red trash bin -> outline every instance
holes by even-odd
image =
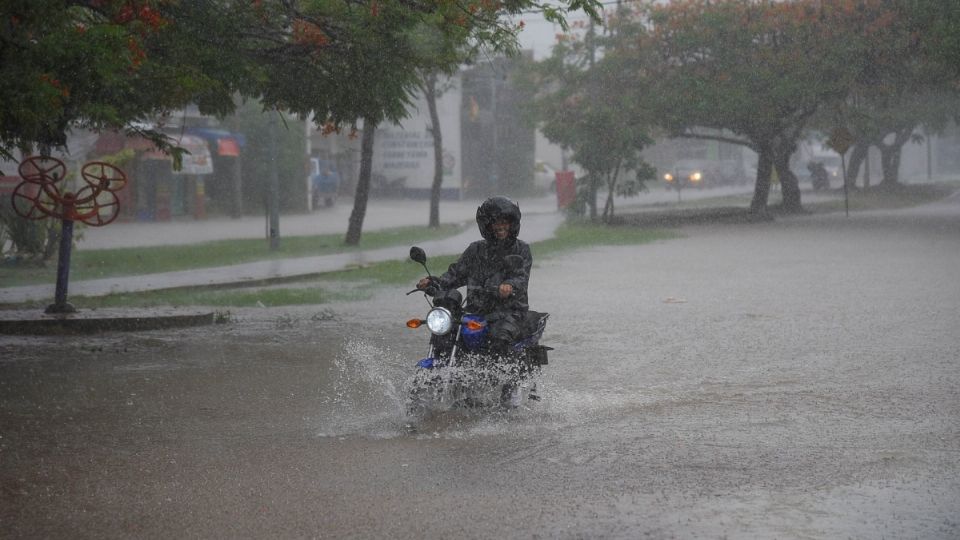
[[[566,208],[572,204],[576,197],[575,173],[571,171],[557,171],[555,174],[557,201],[558,209]]]

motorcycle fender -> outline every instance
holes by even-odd
[[[550,347],[539,345],[527,349],[527,360],[530,365],[537,366],[548,365],[548,351],[553,349]]]

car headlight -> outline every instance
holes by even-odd
[[[450,332],[453,324],[453,318],[451,312],[444,308],[433,308],[428,314],[426,319],[429,330],[436,335],[444,335]]]
[[[702,176],[700,172],[696,172],[691,175],[690,176],[690,180],[696,182],[701,180]]]
[[[668,182],[672,182],[673,180],[673,175],[668,173],[664,175],[664,179]]]

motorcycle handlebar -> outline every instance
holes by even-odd
[[[411,293],[421,292],[431,297],[436,296],[440,290],[438,287],[431,285],[422,289],[416,288],[406,293],[406,295],[413,294]]]

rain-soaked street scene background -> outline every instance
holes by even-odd
[[[0,538],[759,539],[957,540],[960,536],[960,7],[958,0],[402,0],[31,0],[0,3]],[[519,237],[533,246],[530,309],[550,314],[542,340],[550,359],[513,406],[479,407],[434,406],[420,418],[406,413],[416,366],[430,353],[424,319],[430,304],[411,290],[424,273],[407,257],[412,243],[426,250],[435,276],[479,236],[478,204],[495,194],[517,200],[523,213]],[[159,327],[167,313],[197,315],[189,327]]]
[[[427,537],[674,538],[956,538],[960,533],[960,285],[960,198],[909,209],[794,217],[763,223],[682,228],[681,237],[643,245],[591,248],[535,259],[530,292],[531,308],[552,313],[542,342],[555,348],[539,382],[543,399],[506,412],[434,414],[414,434],[404,430],[403,387],[426,348],[426,331],[406,329],[403,321],[424,315],[427,303],[403,287],[378,289],[369,300],[313,306],[234,310],[230,323],[199,328],[72,337],[3,337],[0,346],[0,521],[10,537]]]

